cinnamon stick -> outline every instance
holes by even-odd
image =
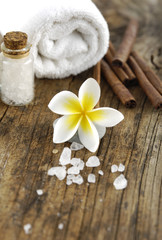
[[[112,56],[114,56],[116,51],[114,46],[110,40],[109,44],[109,48],[111,52]]]
[[[110,51],[108,51],[105,56],[106,57],[104,57],[106,61],[110,66],[119,78],[123,84],[127,85],[128,81],[129,83],[129,78],[127,74],[126,74],[122,68],[119,68],[112,65],[112,61],[113,57]]]
[[[134,58],[142,70],[145,74],[148,79],[160,94],[162,94],[162,83],[160,79],[152,70],[147,64],[142,57],[141,57],[136,53],[138,52],[133,51],[131,54]]]
[[[120,68],[116,67],[116,69],[123,69],[123,70],[128,77],[129,78],[125,80],[125,85],[128,86],[133,86],[137,84],[137,79],[135,75],[127,63],[126,62],[123,66],[123,68]],[[112,55],[113,56],[115,55],[115,49],[111,41],[110,41],[109,45],[109,49]],[[111,60],[112,62],[113,58],[112,56],[112,60]]]
[[[101,70],[106,80],[109,84],[111,87],[113,91],[124,105],[128,108],[134,108],[136,106],[136,102],[134,98],[127,88],[124,86],[115,74],[107,63],[103,60],[101,62]]]
[[[128,59],[129,55],[131,51],[137,34],[138,28],[138,24],[137,20],[133,19],[129,21],[129,23],[124,35],[123,39],[113,59],[113,65],[115,66],[122,67],[126,62]]]
[[[137,78],[127,63],[126,62],[123,66],[123,69],[127,75],[128,75],[129,79],[126,83],[126,86],[132,86],[137,85]]]
[[[93,71],[93,78],[96,79],[96,80],[100,86],[101,76],[101,62],[100,61],[94,66]],[[96,106],[96,107],[100,107],[100,102],[98,102]]]
[[[129,61],[129,63],[137,77],[139,84],[151,102],[153,106],[157,109],[161,107],[162,107],[162,96],[160,94],[149,81],[144,73],[138,64],[133,56],[130,56]]]

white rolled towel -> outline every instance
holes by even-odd
[[[19,30],[24,31],[27,33],[32,44],[32,50],[34,57],[34,64],[36,76],[39,78],[62,78],[67,77],[70,75],[76,75],[96,64],[105,54],[108,48],[109,36],[109,32],[107,24],[102,15],[95,5],[91,0],[47,0],[41,1],[35,0],[29,5],[27,1],[19,0],[11,1],[10,4],[10,8],[7,7],[8,1],[4,1],[4,6],[6,3],[7,15],[5,10],[0,16],[0,21],[4,23],[0,29],[4,34],[8,31],[15,31]]]

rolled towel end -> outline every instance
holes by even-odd
[[[109,40],[109,32],[107,23],[98,9],[91,0],[49,0],[43,1],[35,0],[29,8],[24,11],[24,7],[21,0],[17,0],[20,4],[18,10],[15,6],[13,1],[9,15],[13,21],[9,22],[5,21],[5,15],[1,14],[0,19],[3,18],[5,24],[3,27],[3,33],[9,30],[20,30],[25,32],[29,35],[29,40],[32,44],[32,51],[34,58],[34,63],[35,73],[38,78],[64,78],[72,75],[76,75],[95,65],[106,54]],[[21,18],[15,18],[16,13]]]
[[[96,64],[107,53],[109,38],[109,33],[108,26],[102,15],[95,5],[90,1],[83,1],[83,4],[77,5],[79,1],[70,1],[71,3],[66,8],[66,2],[64,7],[61,11],[53,6],[45,10],[45,14],[38,13],[33,24],[28,24],[29,27],[26,29],[32,41],[32,49],[35,61],[35,73],[38,78],[64,78],[72,75],[76,75],[88,69]]]

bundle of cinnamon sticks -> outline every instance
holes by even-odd
[[[139,84],[151,102],[153,106],[157,109],[162,107],[162,83],[158,76],[156,75],[143,59],[139,56],[137,52],[132,51],[133,45],[135,41],[138,29],[138,20],[132,19],[129,23],[126,30],[122,41],[117,51],[116,52],[112,42],[109,43],[109,49],[104,58],[94,68],[94,77],[100,85],[100,71],[108,83],[111,87],[113,91],[124,105],[129,108],[134,108],[136,105],[136,101],[128,89],[128,87],[134,85]]]

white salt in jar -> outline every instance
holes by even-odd
[[[27,34],[20,32],[8,32],[4,37],[4,41],[1,46],[2,53],[1,72],[1,98],[3,102],[9,105],[18,106],[25,105],[29,103],[33,100],[34,96],[34,80],[33,61],[33,57],[31,53],[30,54],[30,49],[31,45],[27,41]]]

